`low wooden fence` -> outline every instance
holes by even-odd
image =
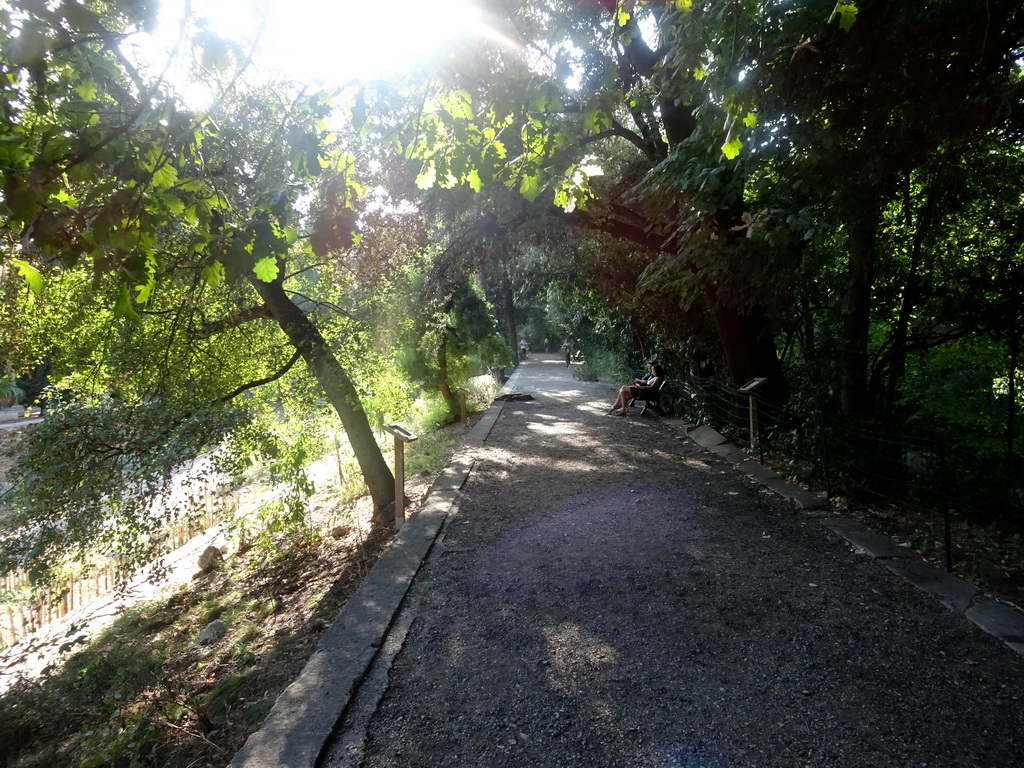
[[[31,578],[22,570],[0,576],[0,649],[8,647],[50,623],[61,619],[77,608],[110,592],[125,581],[127,575],[112,561],[97,569],[69,578],[65,584],[35,593],[30,600],[20,600],[16,596],[31,589]],[[173,524],[167,528],[157,550],[160,556],[174,551],[199,533],[224,520],[229,512],[238,506],[238,494],[222,488],[207,488],[204,494],[202,511],[200,515],[189,520]]]

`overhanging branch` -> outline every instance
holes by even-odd
[[[208,323],[201,328],[197,338],[205,339],[211,337],[228,329],[237,327],[256,319],[272,319],[273,317],[269,310],[262,304],[245,307],[221,319]]]
[[[326,307],[351,319],[355,319],[352,313],[344,308],[334,303],[325,301],[317,300],[310,297],[297,291],[291,290],[285,291],[292,296],[301,298],[313,306],[313,311],[322,307]],[[303,309],[304,313],[307,310]]]
[[[268,384],[282,377],[291,369],[301,356],[301,351],[296,350],[290,360],[277,372],[267,377],[249,382],[237,388],[214,402],[218,403],[228,402],[247,390]]]
[[[583,138],[580,143],[583,146],[600,141],[606,138],[617,137],[624,138],[635,146],[649,158],[654,159],[652,153],[651,145],[635,132],[632,131],[617,123],[611,128]]]
[[[635,224],[619,219],[608,217],[596,217],[585,211],[578,210],[561,214],[571,223],[627,240],[654,252],[664,252],[668,251],[666,239],[660,235],[648,231],[644,228]]]

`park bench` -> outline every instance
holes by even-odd
[[[668,382],[664,377],[657,387],[647,391],[644,396],[640,396],[633,398],[630,403],[630,407],[639,402],[643,403],[640,413],[642,417],[648,410],[652,408],[657,411],[659,416],[666,414],[661,404],[661,395]]]

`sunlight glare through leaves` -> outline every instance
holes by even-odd
[[[263,76],[278,72],[285,77],[329,88],[339,87],[353,80],[366,80],[400,75],[428,57],[440,47],[462,36],[479,34],[483,28],[478,9],[466,0],[391,0],[387,3],[345,2],[330,0],[193,0],[192,13],[214,34],[245,44],[259,37],[259,47],[253,61]],[[176,34],[185,4],[184,0],[170,0],[163,10],[158,38],[165,46]]]

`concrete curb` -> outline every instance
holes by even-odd
[[[314,768],[341,717],[381,647],[408,590],[428,554],[475,462],[474,449],[483,444],[504,406],[503,400],[492,403],[467,436],[461,449],[430,488],[420,509],[409,518],[319,641],[316,650],[296,679],[281,693],[259,730],[251,734],[228,768]],[[521,371],[517,368],[500,393],[514,392]]]
[[[947,607],[959,613],[986,632],[1000,640],[1024,657],[1024,614],[982,593],[973,585],[934,566],[913,550],[897,545],[891,538],[873,531],[857,519],[816,515],[823,525],[849,543],[856,551],[871,558],[898,576],[937,598]],[[705,425],[695,426],[686,424],[684,432],[699,445],[728,461],[772,490],[793,502],[799,509],[813,513],[828,506],[827,501],[784,480],[775,472],[753,460],[710,426]]]
[[[699,445],[736,465],[743,471],[756,479],[803,510],[815,510],[828,506],[827,500],[806,491],[793,484],[786,481],[774,471],[754,460],[737,447],[728,442],[726,438],[708,425],[684,425],[684,430],[687,436]]]

